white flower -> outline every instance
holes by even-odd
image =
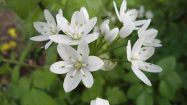
[[[152,29],[147,29],[151,21],[149,18],[148,20],[146,20],[143,26],[138,30],[138,34],[139,38],[144,37],[145,41],[144,39],[143,45],[145,46],[156,47],[161,47],[162,45],[161,46],[161,41],[159,39],[155,39],[158,33],[158,30],[151,28]]]
[[[117,7],[115,2],[113,2],[115,10],[116,13],[119,20],[119,21],[123,23],[123,27],[120,29],[119,34],[121,38],[124,38],[130,35],[133,31],[134,30],[138,28],[135,26],[139,26],[140,25],[135,23],[137,22],[135,21],[137,17],[138,13],[136,9],[128,10],[127,12],[127,5],[126,0],[123,0],[122,5],[121,3],[120,11],[118,11]]]
[[[91,73],[90,72],[96,71],[100,69],[103,66],[104,62],[99,58],[95,56],[89,56],[89,51],[88,44],[86,43],[81,42],[78,46],[78,47],[77,51],[70,46],[66,45],[59,44],[57,48],[57,50],[60,56],[63,60],[64,61],[59,61],[55,63],[50,66],[50,71],[57,74],[63,74],[67,73],[66,77],[65,78],[63,86],[65,91],[68,92],[69,92],[76,88],[81,81],[82,79],[83,84],[88,88],[92,87],[94,81]]]
[[[42,35],[35,36],[30,38],[30,40],[37,41],[45,41],[49,40],[49,42],[45,44],[45,47],[44,48],[46,49],[51,45],[53,41],[49,39],[49,36],[53,35],[57,35],[59,32],[60,31],[58,26],[57,25],[55,20],[51,13],[47,10],[44,10],[44,15],[47,22],[48,23],[42,22],[34,22],[34,28]],[[61,10],[58,12],[62,14],[62,12]]]
[[[108,100],[103,99],[99,98],[96,98],[96,100],[92,100],[90,103],[90,105],[109,105],[109,104]]]
[[[146,84],[150,86],[152,85],[150,81],[142,71],[142,70],[147,72],[151,72],[155,73],[163,71],[162,70],[162,68],[160,66],[145,62],[148,59],[154,54],[154,50],[156,50],[152,47],[142,47],[143,41],[145,39],[140,38],[142,39],[138,39],[131,50],[131,44],[130,40],[128,41],[127,50],[127,56],[128,62],[129,60],[132,64],[131,67],[136,76],[142,81]]]
[[[114,28],[110,30],[109,24],[109,20],[107,19],[103,22],[102,23],[100,26],[101,35],[104,35],[105,40],[108,40],[106,41],[111,42],[117,37],[119,30],[118,28]]]
[[[85,7],[83,7],[78,11],[74,12],[72,17],[71,19],[71,23],[68,22],[67,19],[62,16],[58,14],[56,17],[57,21],[57,23],[61,29],[65,34],[66,35],[56,35],[50,36],[50,39],[57,43],[65,44],[70,45],[77,45],[82,41],[86,41],[84,42],[90,43],[96,40],[97,39],[99,34],[95,32],[94,33],[90,33],[90,32],[94,27],[97,21],[97,18],[95,17],[91,19],[89,19],[89,16],[87,11]]]

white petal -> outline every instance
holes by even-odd
[[[154,29],[147,29],[149,30],[142,31],[138,33],[138,36],[141,37],[145,37],[147,41],[148,40],[152,40],[157,36],[158,32],[158,30]]]
[[[48,49],[48,47],[54,42],[50,40],[50,41],[46,43],[44,48],[47,49]]]
[[[120,8],[120,17],[122,18],[123,17],[125,13],[127,8],[127,4],[126,0],[123,0]]]
[[[101,69],[104,64],[103,60],[95,56],[89,56],[87,60],[87,64],[89,64],[87,66],[90,71],[96,71],[100,69]]]
[[[56,27],[56,23],[54,18],[50,12],[46,9],[44,11],[44,15],[47,22],[54,30]]]
[[[77,59],[81,57],[80,56],[78,52],[73,48],[71,46],[59,44],[57,47],[57,50],[60,56],[63,60],[69,60],[71,58],[75,60],[79,60]]]
[[[75,27],[75,25],[76,27],[79,23],[80,18],[79,11],[75,11],[72,16],[71,21],[71,26]]]
[[[64,74],[70,71],[71,70],[73,69],[69,67],[66,67],[64,66],[68,65],[68,63],[63,61],[60,61],[58,62],[53,63],[50,67],[50,71],[57,74]]]
[[[114,8],[117,16],[119,20],[121,20],[120,17],[120,16],[116,3],[113,1]]]
[[[102,34],[107,34],[105,33],[109,32],[109,20],[107,19],[103,22],[102,23],[100,26],[100,29]]]
[[[84,61],[87,57],[88,57],[90,52],[88,44],[84,42],[81,42],[78,46],[78,51],[82,56]]]
[[[109,105],[109,102],[107,100],[99,98],[95,99],[97,100],[92,100],[90,104],[91,105]]]
[[[160,66],[153,64],[145,62],[141,62],[139,63],[138,64],[138,68],[145,71],[150,72],[157,73],[162,71],[162,68]]]
[[[143,43],[144,39],[145,38],[139,38],[135,43],[132,49],[132,55],[133,57],[137,57],[138,56]]]
[[[92,87],[94,82],[92,74],[87,70],[82,70],[84,71],[84,75],[82,75],[82,79],[83,83],[87,88],[91,88]]]
[[[95,17],[86,22],[86,24],[84,26],[84,34],[88,34],[94,27],[97,22],[97,18]]]
[[[69,31],[69,24],[68,26],[69,22],[66,20],[67,19],[62,16],[63,15],[57,14],[56,17],[58,26],[59,26],[64,33],[70,32]]]
[[[148,59],[154,54],[155,48],[153,47],[143,47],[139,50],[138,55],[138,57],[139,59],[144,61]]]
[[[30,40],[35,41],[44,41],[49,40],[49,35],[38,35],[40,36],[35,36],[30,38]]]
[[[137,10],[136,9],[132,9],[132,10],[127,11],[128,17],[129,15],[132,21],[133,19],[133,21],[137,18],[138,14]]]
[[[72,76],[74,72],[75,71],[71,71],[69,72],[68,72],[64,80],[63,86],[65,91],[65,92],[69,92],[73,90],[77,87],[81,80],[81,76],[80,72],[78,72],[73,76]]]
[[[147,22],[149,20],[138,20],[134,22],[135,26],[141,26]]]
[[[148,27],[150,25],[151,21],[149,18],[148,20],[146,20],[142,27],[138,30],[138,34],[139,34],[145,31]]]
[[[81,8],[80,12],[84,15],[85,21],[88,21],[89,19],[89,15],[86,8],[85,7],[81,7]]]
[[[110,42],[111,42],[117,37],[119,30],[118,28],[115,28],[113,29],[108,33],[105,35],[106,40]]]
[[[34,22],[33,24],[35,29],[40,33],[43,34],[47,35],[45,34],[51,34],[51,32],[49,31],[51,31],[48,24],[43,22]]]
[[[135,26],[133,22],[131,20],[127,19],[123,21],[123,25],[124,24],[122,28],[120,29],[119,34],[121,38],[125,38],[131,34],[135,28]]]
[[[73,39],[71,37],[64,35],[53,35],[49,36],[49,38],[50,39],[55,42],[57,43],[70,45],[71,42],[72,44]]]
[[[88,44],[94,41],[98,38],[99,34],[100,33],[91,33],[93,34],[89,34],[82,37],[81,40],[87,42]]]
[[[153,86],[152,85],[150,81],[142,71],[138,69],[135,65],[132,65],[131,67],[136,76],[142,81],[149,86]]]
[[[131,49],[131,42],[132,41],[128,40],[127,51],[127,57],[128,61],[131,61],[131,56],[132,58],[131,52],[132,54]]]

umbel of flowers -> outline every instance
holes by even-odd
[[[132,70],[137,77],[143,82],[151,87],[151,82],[142,71],[155,73],[163,71],[160,66],[146,62],[154,53],[156,47],[162,47],[160,39],[156,39],[158,32],[155,28],[148,28],[150,24],[151,20],[149,19],[141,20],[137,20],[138,13],[136,9],[127,10],[127,5],[126,0],[123,0],[119,11],[115,2],[113,2],[115,11],[118,19],[124,26],[120,27],[110,28],[109,24],[111,20],[105,20],[98,26],[96,26],[97,22],[97,17],[89,17],[86,7],[81,7],[80,11],[75,11],[72,16],[71,21],[68,21],[63,15],[63,11],[60,9],[54,18],[51,13],[47,10],[44,11],[46,22],[34,22],[34,27],[40,34],[29,39],[36,41],[48,41],[43,48],[47,49],[53,42],[58,43],[57,50],[58,53],[61,58],[61,60],[54,63],[50,66],[50,71],[57,74],[66,74],[63,85],[65,92],[69,92],[75,89],[79,84],[82,81],[86,88],[91,88],[94,83],[92,72],[102,69],[106,71],[108,67],[109,69],[115,68],[116,62],[112,62],[107,54],[111,52],[107,51],[107,50],[111,44],[115,44],[116,40],[122,38],[126,38],[134,31],[136,31],[139,37],[132,47],[130,39],[129,39],[126,47],[124,44],[124,48],[126,48],[127,54],[127,58],[131,65]],[[98,98],[95,100],[91,101],[91,105],[109,105],[108,101],[103,99]],[[90,43],[93,46],[89,47]]]

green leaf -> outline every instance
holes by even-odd
[[[174,92],[172,88],[169,83],[168,83],[165,81],[161,81],[159,87],[159,91],[162,96],[168,99],[172,99],[174,96]]]
[[[143,93],[139,95],[136,101],[136,105],[153,105],[153,98],[152,94],[146,93],[148,92],[143,92]]]
[[[128,90],[127,95],[130,99],[134,99],[138,97],[138,96],[143,90],[143,86],[140,84],[135,84],[131,86]]]
[[[57,58],[57,51],[56,46],[52,46],[52,44],[48,49],[46,54],[46,58],[47,64],[51,64],[55,62],[56,62]]]
[[[52,86],[53,86],[53,85],[56,81],[57,80],[55,74],[51,73],[50,71],[44,70],[37,70],[33,73],[32,77],[33,75],[32,79],[33,77],[33,85],[38,88],[44,89],[49,88]]]
[[[34,89],[33,89],[30,91],[21,98],[21,104],[24,105],[57,105],[57,104],[53,98],[47,94],[41,91]]]
[[[159,64],[162,68],[163,70],[160,74],[162,78],[163,76],[168,74],[167,73],[175,70],[176,66],[176,61],[175,57],[170,56],[172,57],[167,57],[162,59],[158,62],[158,66]]]
[[[112,87],[114,88],[108,88],[106,94],[107,98],[110,102],[110,103],[114,105],[119,105],[117,104],[123,103],[127,101],[127,97],[125,96],[124,92],[117,87]]]

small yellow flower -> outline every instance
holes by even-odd
[[[6,43],[1,46],[0,47],[1,52],[5,52],[16,47],[17,45],[15,41],[11,41],[7,43]]]
[[[17,36],[16,29],[14,28],[9,28],[8,31],[8,33],[11,37],[16,38]]]

